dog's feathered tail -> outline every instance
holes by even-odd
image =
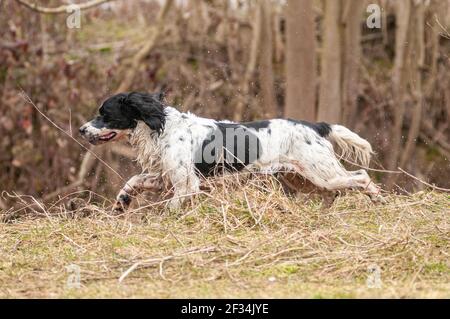
[[[343,126],[339,125],[330,125],[331,131],[328,136],[330,140],[336,143],[341,150],[341,156],[346,159],[352,160],[357,163],[358,162],[365,167],[368,167],[370,162],[370,158],[373,153],[372,148],[369,142],[347,128]]]

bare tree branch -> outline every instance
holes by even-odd
[[[89,9],[104,3],[109,2],[115,0],[91,0],[84,3],[79,4],[75,4],[63,5],[57,7],[51,8],[40,6],[35,3],[30,3],[24,0],[17,0],[15,1],[33,11],[44,14],[58,14],[67,13],[67,9],[72,7],[76,5],[78,9],[83,10]]]
[[[116,93],[120,93],[129,89],[141,63],[153,48],[157,41],[164,26],[164,22],[168,12],[171,6],[172,6],[173,0],[167,0],[164,4],[160,11],[156,20],[156,24],[150,29],[148,40],[140,49],[134,56],[129,69],[116,92]]]

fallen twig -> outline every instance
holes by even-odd
[[[407,172],[401,168],[399,167],[398,169],[405,174],[410,177],[418,181],[427,186],[436,190],[438,190],[446,192],[450,192],[450,189],[442,188],[428,183],[411,174]]]
[[[163,257],[157,258],[152,258],[141,261],[135,263],[123,273],[119,279],[119,282],[122,282],[129,274],[140,266],[150,266],[157,263],[160,265],[160,274],[161,272],[161,267],[162,263],[171,259],[178,258],[189,255],[197,253],[211,252],[217,249],[213,246],[210,247],[206,247],[200,249],[188,250],[184,252]]]

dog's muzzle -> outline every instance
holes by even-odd
[[[79,132],[81,136],[92,144],[95,145],[107,142],[112,140],[119,134],[113,130],[108,129],[104,128],[100,129],[93,127],[89,122],[80,127]]]

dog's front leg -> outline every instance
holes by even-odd
[[[170,175],[171,182],[174,190],[174,194],[168,205],[170,209],[176,209],[180,208],[184,201],[191,196],[199,192],[200,188],[200,181],[193,171],[189,171],[185,168],[182,168],[172,172]]]
[[[155,192],[153,193],[161,192],[162,188],[162,181],[160,175],[146,174],[139,174],[141,175],[136,175],[131,178],[120,191],[116,198],[116,202],[113,208],[113,213],[121,213],[125,211],[130,205],[133,197],[138,195],[145,191]]]

